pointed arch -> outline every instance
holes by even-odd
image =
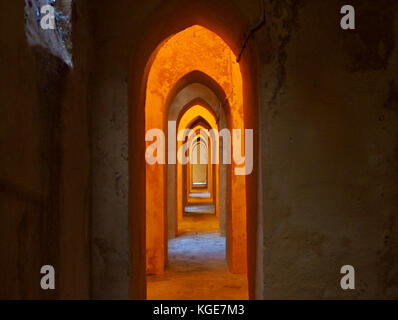
[[[129,148],[130,152],[129,163],[130,172],[144,167],[145,146],[142,142],[145,132],[144,120],[145,116],[144,109],[146,93],[146,85],[150,69],[155,56],[162,44],[172,35],[192,25],[199,24],[218,34],[222,37],[236,55],[239,53],[243,36],[249,25],[243,17],[229,1],[220,0],[224,5],[207,0],[199,0],[194,3],[187,1],[181,1],[178,6],[162,5],[158,7],[152,16],[147,19],[148,30],[144,32],[140,48],[132,57],[131,69],[129,85],[129,123],[130,133]],[[251,198],[246,200],[248,210],[251,214],[247,216],[251,233],[248,242],[248,249],[250,253],[250,266],[249,279],[250,297],[254,298],[256,270],[256,224],[258,203],[257,199],[258,175],[256,168],[258,153],[257,147],[258,141],[257,133],[258,109],[256,65],[255,52],[249,43],[239,63],[242,69],[243,87],[244,123],[246,127],[253,128],[255,132],[254,140],[255,146],[255,163],[253,173],[246,178],[246,192]],[[146,220],[145,216],[146,204],[138,194],[140,182],[145,185],[145,171],[140,170],[133,182],[130,178],[129,191],[129,212],[130,248],[130,297],[135,298],[142,298],[146,297],[145,274],[145,263],[142,258],[145,254],[145,231]],[[168,14],[173,19],[158,19]],[[168,10],[173,7],[173,12]]]

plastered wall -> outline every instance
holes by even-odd
[[[1,103],[0,134],[0,299],[88,298],[90,294],[89,273],[89,239],[90,185],[88,96],[89,41],[85,41],[91,20],[86,5],[76,2],[74,26],[81,31],[74,35],[75,68],[71,69],[60,59],[52,55],[44,48],[38,46],[30,47],[27,42],[24,25],[24,1],[0,1],[0,99]],[[56,277],[56,290],[43,291],[40,287],[40,270],[43,265],[54,265]]]
[[[268,16],[266,27],[258,37],[259,57],[261,65],[260,88],[262,132],[262,164],[264,239],[264,297],[271,298],[398,298],[397,273],[397,209],[398,203],[397,174],[397,141],[398,135],[397,102],[397,7],[393,1],[350,1],[356,9],[356,31],[342,31],[339,26],[341,1],[276,1],[267,3]],[[356,290],[343,291],[339,286],[341,265],[352,264],[356,270]]]

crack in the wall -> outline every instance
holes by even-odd
[[[274,104],[282,92],[283,87],[285,86],[287,74],[286,75],[287,52],[288,46],[292,38],[293,34],[299,27],[299,9],[305,5],[306,0],[270,0],[267,6],[268,10],[269,21],[266,22],[267,33],[277,32],[277,40],[279,44],[276,50],[277,54],[277,65],[276,84],[269,102],[269,104]]]
[[[247,36],[244,41],[236,61],[239,63],[241,59],[242,55],[244,51],[247,46],[248,42],[254,35],[254,34],[264,26],[266,22],[266,16],[265,5],[264,0],[261,0],[260,3],[262,15],[260,22],[254,27],[250,30]]]

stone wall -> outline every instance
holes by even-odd
[[[0,98],[2,109],[0,120],[0,227],[0,298],[21,298],[28,299],[51,298],[89,298],[89,249],[88,244],[89,212],[89,127],[87,101],[88,69],[88,51],[87,32],[89,21],[85,5],[75,5],[76,14],[75,25],[80,31],[74,35],[76,59],[74,69],[40,46],[29,47],[25,33],[24,18],[24,1],[1,1],[0,6]],[[56,291],[43,291],[40,287],[40,267],[48,264],[53,265],[56,273]]]

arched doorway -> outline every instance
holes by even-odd
[[[214,91],[220,91],[220,88],[213,86],[209,87],[202,83],[212,83],[212,80],[203,73],[196,71],[185,76],[176,86],[180,90],[169,104],[168,111],[168,123],[176,122],[175,130],[177,130],[177,123],[186,110],[195,105],[202,106],[204,112],[208,114],[208,118],[214,118],[213,122],[217,124],[218,130],[224,130],[227,126],[227,122],[224,110],[221,106],[221,102]],[[175,237],[177,232],[177,218],[176,220],[177,207],[181,217],[181,208],[177,204],[180,200],[176,200],[177,196],[176,180],[177,176],[177,164],[169,164],[167,166],[167,184],[170,188],[167,188],[167,204],[168,234],[169,238]],[[226,198],[227,190],[227,166],[220,162],[215,169],[219,173],[215,178],[219,180],[216,181],[218,193],[215,195],[216,199],[215,207],[217,216],[219,217],[219,230],[221,234],[225,235],[226,229],[225,223],[227,206]],[[169,127],[169,130],[174,130],[174,127]],[[222,149],[222,144],[218,146]]]
[[[222,188],[220,188],[220,183],[219,164],[215,164],[211,157],[218,157],[218,152],[219,140],[218,136],[211,137],[212,128],[218,131],[218,126],[215,115],[204,102],[198,101],[199,102],[189,103],[183,110],[179,119],[177,128],[179,133],[183,133],[187,128],[192,131],[187,138],[191,139],[193,144],[196,137],[200,137],[202,144],[206,145],[208,152],[207,170],[208,182],[200,194],[192,185],[188,188],[190,175],[188,173],[192,165],[191,161],[184,165],[179,162],[177,163],[176,184],[169,184],[168,190],[176,189],[177,193],[172,201],[177,201],[176,209],[177,234],[179,230],[179,222],[182,220],[183,214],[188,212],[187,205],[192,203],[213,204],[216,216],[220,218],[217,229],[221,229],[222,233],[225,233],[225,227],[223,223],[225,220],[226,210],[225,206],[220,207],[219,194],[222,189],[224,189],[224,194],[220,195],[225,199],[226,195],[226,175],[221,175],[222,183]],[[176,149],[180,149],[183,142],[178,140]],[[187,152],[191,151],[190,147]]]
[[[221,107],[226,109],[230,130],[244,130],[242,79],[239,66],[233,53],[224,41],[214,33],[207,29],[200,26],[193,26],[180,32],[167,40],[158,50],[150,68],[146,91],[146,130],[158,129],[165,131],[166,102],[176,83],[187,74],[196,70],[202,72],[219,84],[226,98],[224,103]],[[165,230],[165,175],[164,162],[147,166],[146,175],[147,234],[146,238],[147,272],[151,274],[158,274],[163,273],[166,259]],[[232,271],[238,273],[246,271],[246,254],[246,214],[245,191],[245,176],[235,174],[239,167],[231,162],[230,171],[229,203],[231,216],[227,227],[230,231],[227,240],[229,265]],[[192,112],[192,117],[196,117],[205,111],[196,110],[194,106],[186,112]],[[170,148],[166,148],[169,152],[167,158],[169,162],[176,162],[176,154],[170,155]],[[182,212],[181,201],[177,201],[177,209],[179,218]],[[177,183],[182,180],[178,178]]]
[[[169,84],[166,89],[162,85],[162,90],[154,94],[149,100],[152,109],[158,102],[162,109],[165,106],[170,94],[176,89],[175,85],[187,74],[196,70],[204,70],[206,75],[211,77],[218,84],[224,89],[220,96],[224,95],[225,101],[229,100],[229,107],[233,108],[238,105],[242,110],[236,114],[241,115],[241,120],[227,120],[237,128],[253,128],[256,133],[256,120],[257,104],[255,92],[255,87],[251,87],[254,82],[251,73],[248,77],[247,71],[252,67],[251,61],[252,57],[244,55],[239,65],[243,68],[240,87],[242,88],[239,92],[234,91],[230,97],[231,91],[227,84],[219,79],[217,75],[205,66],[198,68],[183,70],[175,77],[173,81],[164,81]],[[144,212],[151,211],[152,196],[147,186],[147,195],[145,204],[141,199],[137,198],[134,192],[138,187],[130,180],[130,220],[130,230],[131,234],[130,241],[131,250],[130,261],[131,265],[129,270],[136,271],[134,275],[130,273],[131,279],[131,297],[138,298],[145,296],[145,281],[143,278],[146,269],[146,265],[139,261],[145,254],[143,251],[146,242],[142,227],[151,226],[151,214],[145,219],[143,216]],[[247,247],[250,253],[247,260],[249,268],[249,285],[251,292],[254,292],[253,280],[255,277],[256,220],[257,212],[257,175],[254,164],[254,172],[249,176],[238,176],[238,178],[231,177],[231,180],[235,179],[240,182],[239,191],[242,195],[242,190],[247,191],[244,193],[250,195],[250,199],[244,199],[241,207],[231,211],[237,216],[237,212],[245,206],[248,212],[252,212],[252,215],[246,215],[246,210],[244,210],[245,214],[240,216],[241,219],[247,220],[251,230],[250,238],[247,243]],[[161,221],[160,225],[165,226],[165,189],[165,167],[160,168],[154,168],[147,170],[146,174],[141,174],[137,177],[140,182],[146,176],[145,181],[151,181],[152,186],[157,192],[157,199],[163,199],[158,206],[162,209],[154,211],[157,222]],[[145,81],[151,77],[150,72],[154,64],[155,57],[159,52],[159,48],[157,48],[149,61],[150,62],[145,69],[143,79],[138,75],[138,79],[132,79],[130,87],[130,107],[135,102],[141,107],[156,90],[148,90],[148,85],[145,89],[145,83],[149,84],[151,80]],[[150,264],[153,266],[163,268],[166,256],[164,243],[167,237],[167,233],[164,227],[153,239],[164,244],[159,246],[152,246],[161,254],[153,254],[149,253]],[[143,138],[142,124],[134,126],[130,118],[130,146],[131,148],[136,140],[135,150],[139,149],[137,155],[145,153],[145,146],[139,145],[138,137]],[[165,118],[147,114],[147,118],[151,123],[150,127],[166,128],[163,119]],[[133,156],[129,162],[131,168],[142,167],[142,162],[137,156]],[[135,118],[142,118],[142,111],[138,110],[135,104],[135,110],[130,110],[130,114]],[[257,160],[257,138],[255,133],[254,142],[254,155],[255,163]],[[242,250],[246,250],[246,241],[237,241],[237,249],[240,243]],[[236,61],[236,54],[231,50],[231,61]],[[177,29],[182,30],[184,25],[187,21],[183,19],[181,24]],[[150,51],[142,52],[142,57],[149,57]],[[147,236],[148,241],[147,246],[151,247],[151,238]],[[231,194],[236,191],[231,182]],[[169,31],[173,33],[173,26]],[[133,98],[134,93],[139,95]],[[182,13],[185,8],[180,8]],[[216,26],[216,29],[220,29],[220,26]],[[140,57],[136,61],[142,61]],[[162,96],[159,100],[159,92]],[[244,227],[244,233],[246,233],[246,227]],[[132,207],[133,202],[134,203],[134,211]],[[240,99],[240,103],[235,102]],[[234,205],[235,201],[229,205]],[[237,225],[247,225],[242,223]],[[204,28],[208,31],[213,32],[208,29]],[[231,116],[230,110],[228,115]],[[158,177],[153,180],[154,176]],[[158,39],[162,39],[161,35]],[[243,106],[247,106],[246,110]],[[200,61],[195,61],[200,64]],[[240,94],[240,97],[235,96]]]

